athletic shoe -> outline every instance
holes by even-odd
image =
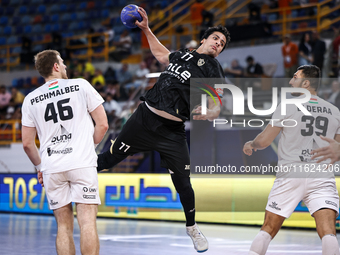
[[[187,235],[191,237],[192,241],[193,241],[194,247],[197,251],[198,252],[204,252],[208,250],[208,241],[199,229],[196,223],[195,225],[188,227],[186,227],[186,231]]]

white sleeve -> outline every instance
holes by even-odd
[[[104,103],[104,99],[101,96],[93,87],[89,82],[84,79],[84,84],[83,86],[86,94],[87,108],[89,112],[90,112],[94,111],[97,107],[103,103]]]
[[[289,119],[289,117],[293,115],[294,111],[293,105],[287,105],[286,111],[286,115],[283,115],[281,112],[281,103],[280,103],[274,112],[272,116],[271,122],[272,126],[277,127],[284,127],[282,124],[284,119]]]
[[[34,119],[32,118],[29,105],[30,103],[28,97],[26,96],[23,103],[22,108],[22,125],[24,126],[31,127],[35,127]]]

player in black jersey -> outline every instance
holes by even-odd
[[[230,35],[226,28],[221,26],[209,28],[203,36],[200,47],[195,51],[182,50],[172,53],[159,42],[148,26],[148,18],[144,9],[139,8],[139,12],[143,18],[142,22],[136,21],[136,25],[143,30],[147,38],[152,53],[159,62],[167,66],[166,70],[162,72],[158,81],[141,99],[143,101],[124,126],[121,132],[109,150],[98,156],[98,171],[112,167],[127,157],[138,152],[155,150],[159,152],[161,157],[161,165],[169,170],[171,177],[184,209],[186,219],[187,233],[191,238],[197,251],[202,252],[208,250],[208,242],[198,228],[195,222],[195,204],[194,193],[190,181],[190,160],[184,126],[184,121],[189,119],[193,108],[190,104],[190,78],[220,78],[224,80],[223,69],[215,58],[226,48],[230,40]],[[207,115],[194,115],[193,119],[200,120],[212,120],[218,117],[220,110],[220,106],[210,102],[207,111]],[[195,112],[200,114],[200,107]]]

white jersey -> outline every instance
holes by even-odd
[[[271,121],[272,125],[278,127],[282,127],[282,131],[278,147],[278,165],[280,166],[295,167],[299,173],[301,169],[306,173],[301,165],[312,164],[314,169],[316,165],[314,164],[317,160],[311,160],[312,154],[311,155],[312,150],[329,145],[327,141],[321,140],[320,135],[331,138],[333,139],[336,134],[340,134],[340,113],[338,108],[315,95],[312,96],[308,103],[301,104],[313,115],[309,116],[303,114],[297,106],[291,104],[286,107],[286,115],[281,115],[281,103],[274,113]],[[324,165],[330,161],[320,163]]]
[[[95,152],[93,136],[94,132],[94,125],[91,117],[89,113],[93,111],[105,101],[102,98],[89,82],[84,79],[55,79],[49,81],[26,96],[22,108],[22,126],[36,127],[40,143],[40,152],[42,163],[41,171],[45,171],[45,173],[52,173],[61,172],[73,169],[97,166],[97,156]]]

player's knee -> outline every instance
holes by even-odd
[[[177,192],[181,195],[182,194],[191,194],[189,195],[193,194],[193,190],[190,182],[190,178],[189,177],[181,176],[174,174],[172,174],[171,177]]]

